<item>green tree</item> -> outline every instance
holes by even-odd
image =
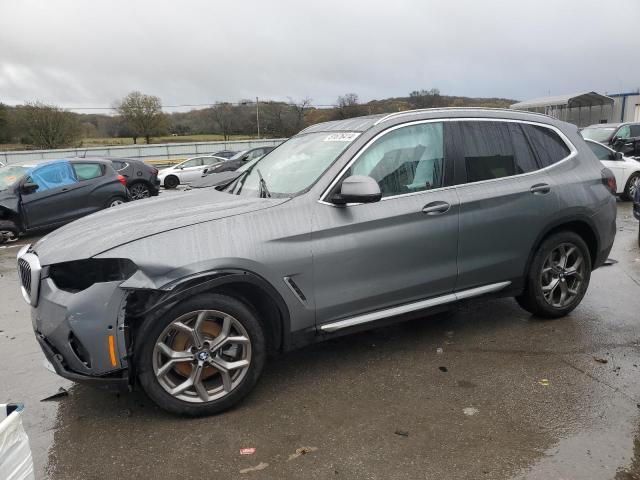
[[[152,136],[158,136],[166,134],[168,129],[168,121],[166,116],[163,112],[160,98],[156,96],[143,94],[138,91],[133,91],[116,104],[116,109],[125,121],[127,129],[134,142],[137,143],[137,137],[144,137],[148,145]]]
[[[23,106],[17,107],[18,111],[19,126],[26,141],[30,144],[43,149],[54,149],[73,144],[77,141],[80,135],[80,124],[76,115],[53,105],[49,105],[38,102],[33,103],[27,103]]]

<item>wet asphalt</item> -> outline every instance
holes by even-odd
[[[640,479],[640,250],[637,244],[638,227],[629,203],[618,203],[618,234],[610,257],[619,262],[593,272],[590,288],[581,305],[568,318],[542,322],[522,311],[512,299],[498,299],[462,306],[453,312],[337,339],[273,358],[254,392],[235,410],[210,418],[184,419],[161,412],[140,391],[118,395],[67,382],[42,368],[43,356],[32,334],[27,305],[20,298],[14,264],[17,246],[0,249],[0,402],[19,401],[26,405],[24,420],[34,457],[37,478],[66,479],[130,478],[277,479]],[[59,386],[68,389],[68,395],[46,403],[40,400],[58,391]],[[255,447],[253,455],[240,455],[240,448]]]

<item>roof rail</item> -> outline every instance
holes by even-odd
[[[455,110],[462,111],[466,110],[485,111],[501,111],[513,113],[514,112],[521,112],[534,115],[542,116],[548,118],[555,118],[545,114],[536,112],[532,112],[524,110],[520,110],[504,108],[486,107],[441,107],[437,108],[429,108],[410,110],[392,113],[385,116],[375,122],[374,125],[377,125],[390,119],[406,115],[414,115],[426,112],[449,111]]]

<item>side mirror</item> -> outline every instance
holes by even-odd
[[[348,203],[371,203],[381,201],[382,195],[378,183],[372,178],[368,176],[359,176],[358,175],[348,177],[342,181],[340,193],[334,194],[331,198],[331,202],[338,205],[344,205]]]
[[[622,152],[617,151],[613,153],[614,160],[621,160],[623,159],[623,155]]]
[[[39,186],[35,183],[27,182],[21,186],[21,192],[24,194],[29,194],[33,193],[38,190]]]

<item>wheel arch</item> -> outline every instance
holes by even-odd
[[[592,221],[587,216],[575,216],[556,221],[548,225],[537,238],[533,245],[528,257],[523,277],[527,275],[535,254],[543,241],[551,235],[560,231],[571,231],[577,234],[584,240],[588,247],[591,261],[592,270],[595,268],[598,260],[599,244],[599,239]]]
[[[206,292],[213,292],[225,294],[236,298],[246,303],[256,311],[258,319],[264,327],[269,352],[273,353],[289,349],[290,345],[290,315],[289,310],[284,300],[277,290],[264,278],[252,272],[244,270],[217,270],[187,277],[177,280],[166,286],[167,290],[160,292],[155,291],[155,295],[151,295],[143,311],[136,312],[133,316],[142,319],[150,317],[159,317],[179,302],[195,295]]]

